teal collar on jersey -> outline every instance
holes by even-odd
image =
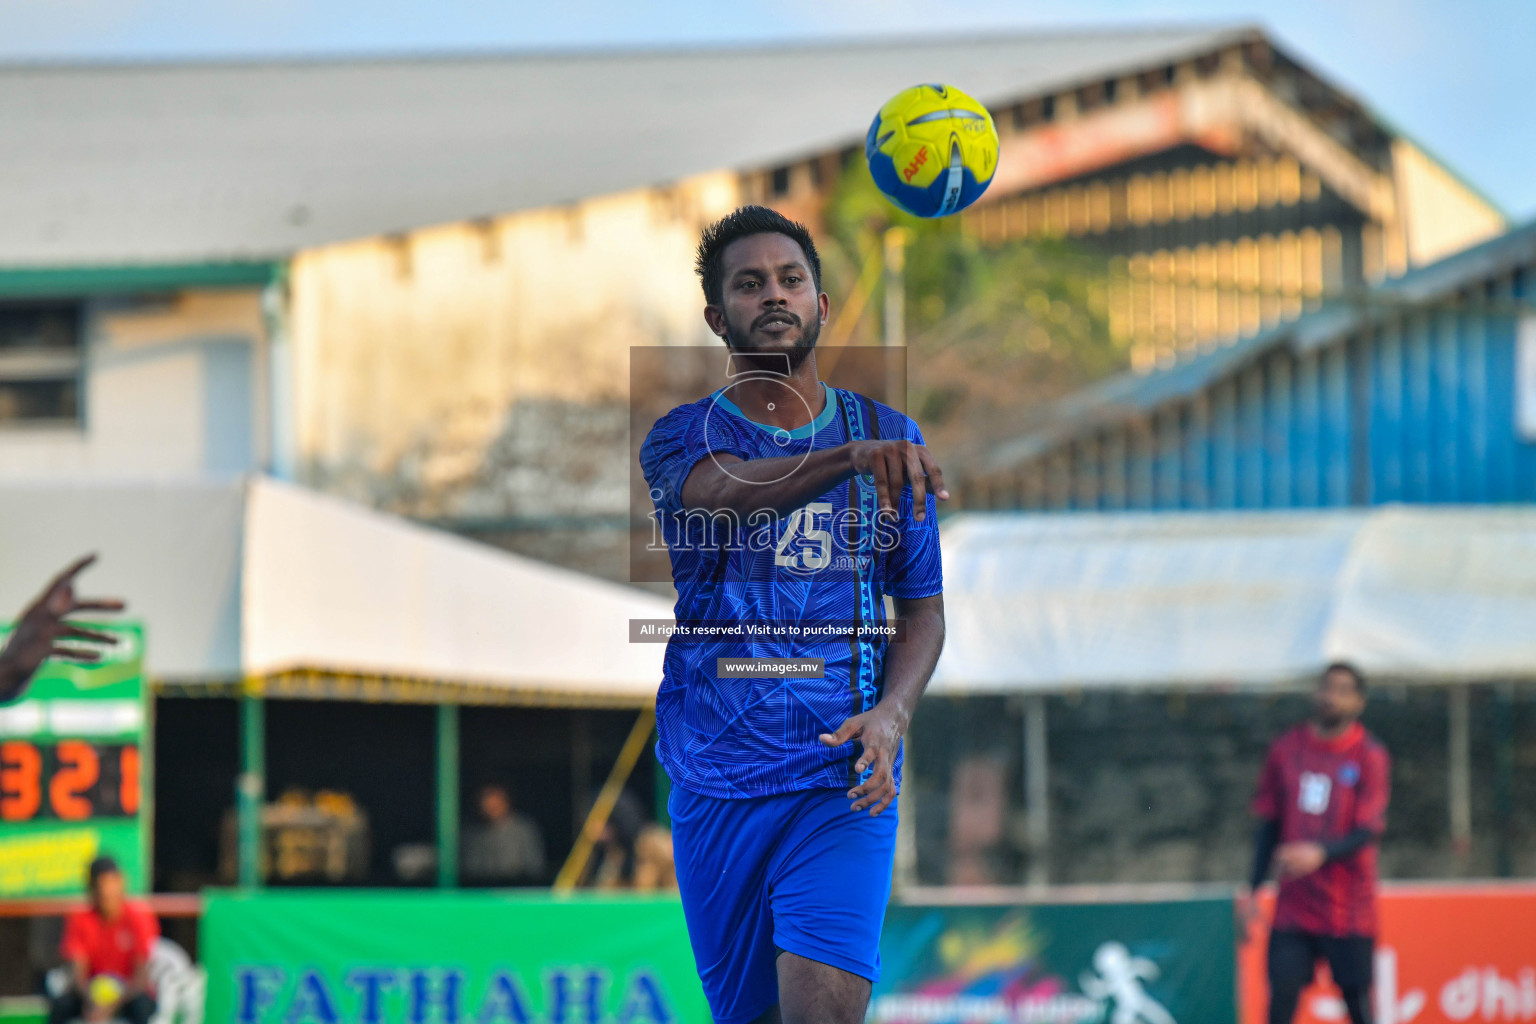
[[[800,427],[784,432],[792,439],[802,439],[811,437],[828,426],[836,414],[838,403],[836,389],[829,389],[823,381],[821,385],[825,398],[824,410],[810,422]],[[783,428],[760,423],[751,419],[734,403],[724,395],[724,388],[715,393],[715,399],[722,408],[765,432],[777,435]]]

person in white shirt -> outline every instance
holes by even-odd
[[[543,837],[538,825],[530,818],[515,809],[511,795],[505,787],[497,784],[488,784],[481,787],[478,796],[478,806],[484,821],[465,830],[461,870],[463,881],[470,884],[493,885],[526,885],[541,884],[545,881],[546,867]]]

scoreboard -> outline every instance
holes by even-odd
[[[46,662],[22,700],[0,705],[0,899],[74,894],[83,890],[85,866],[97,855],[110,854],[121,864],[131,890],[142,892],[148,881],[148,817],[145,796],[148,777],[142,629],[136,625],[112,624],[91,627],[118,635],[119,645],[105,652],[102,663],[87,666],[54,661]]]
[[[45,742],[25,740],[0,740],[0,822],[24,822],[42,819],[83,821],[106,818],[136,818],[140,808],[140,748],[137,743],[101,744],[77,738]]]

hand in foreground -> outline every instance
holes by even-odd
[[[855,765],[856,772],[861,775],[869,767],[874,769],[868,780],[850,790],[847,797],[854,801],[850,810],[859,811],[869,807],[871,817],[881,814],[897,797],[894,780],[893,769],[904,727],[895,714],[878,705],[870,711],[848,718],[835,733],[819,735],[820,742],[832,748],[853,741],[861,742],[862,751]]]
[[[124,608],[123,602],[115,599],[81,600],[75,593],[73,578],[96,560],[95,554],[82,558],[59,574],[21,614],[12,633],[0,654],[0,701],[18,697],[43,661],[51,657],[90,663],[100,659],[100,653],[91,649],[62,645],[60,640],[80,640],[105,644],[117,644],[117,638],[112,635],[79,628],[65,618],[83,612],[117,612]]]
[[[1314,842],[1293,842],[1282,844],[1276,852],[1276,861],[1281,878],[1298,878],[1311,873],[1321,867],[1326,859],[1326,852],[1321,844]]]
[[[905,440],[852,441],[852,465],[857,473],[873,475],[881,509],[896,511],[904,487],[910,484],[913,492],[913,513],[916,521],[922,521],[926,514],[926,494],[930,487],[938,499],[948,500],[949,494],[944,485],[941,471],[925,446]]]

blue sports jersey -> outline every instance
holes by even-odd
[[[854,632],[857,624],[885,624],[883,593],[905,598],[929,597],[943,590],[935,498],[929,493],[924,522],[913,519],[911,488],[905,488],[897,514],[877,516],[873,479],[856,476],[782,517],[767,511],[745,517],[682,510],[681,489],[695,463],[721,452],[746,460],[803,455],[857,439],[902,437],[922,444],[922,434],[909,416],[854,393],[825,386],[825,408],[808,424],[791,432],[749,420],[721,390],[697,402],[676,408],[655,424],[641,448],[640,461],[655,506],[657,534],[668,546],[677,593],[677,623],[734,624],[735,635],[669,640],[657,702],[658,756],[675,784],[708,797],[752,797],[855,784],[856,743],[829,749],[816,738],[879,701],[886,641]],[[824,678],[718,677],[716,658],[822,658]],[[793,623],[824,631],[816,636],[785,635]]]

